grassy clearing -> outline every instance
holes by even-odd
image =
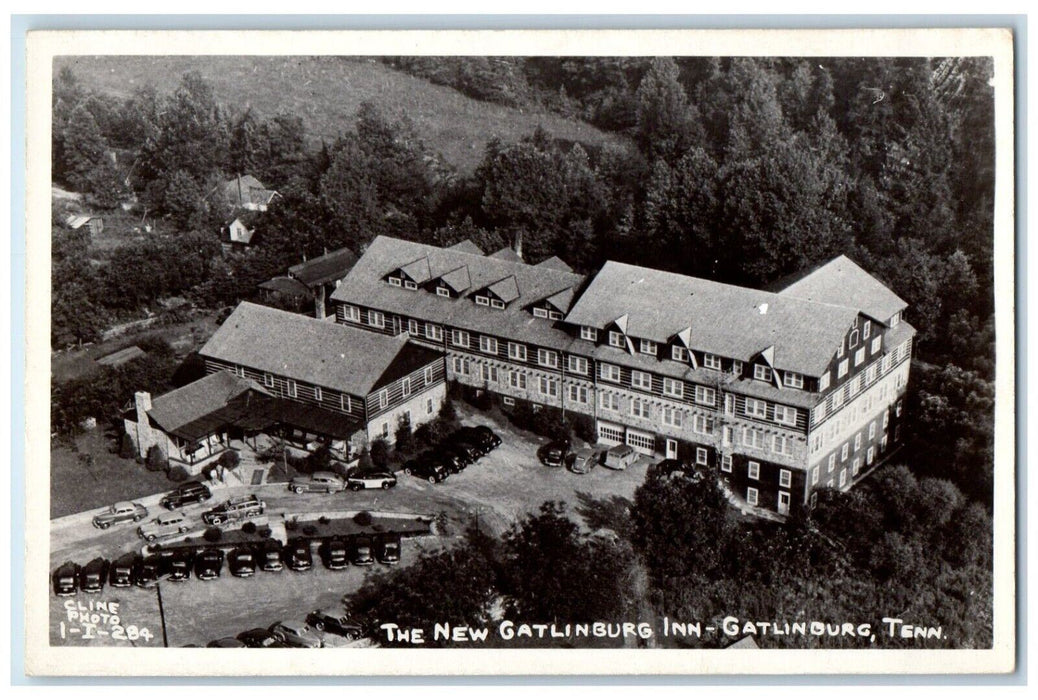
[[[464,174],[471,173],[482,158],[487,141],[495,137],[509,143],[533,132],[539,124],[556,137],[597,146],[619,138],[581,122],[546,113],[538,113],[477,101],[448,88],[393,70],[374,59],[353,57],[141,56],[56,57],[54,71],[68,65],[86,86],[121,98],[129,96],[136,87],[152,84],[161,92],[172,91],[185,71],[199,71],[213,86],[218,99],[233,110],[249,107],[266,117],[283,110],[303,118],[310,136],[330,140],[351,129],[360,103],[371,100],[391,114],[410,117],[421,137]]]

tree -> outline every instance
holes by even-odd
[[[56,164],[56,170],[73,189],[85,191],[91,189],[93,171],[100,166],[105,158],[106,143],[93,115],[85,106],[78,106],[69,114],[62,133],[61,161]]]
[[[405,416],[401,416],[394,434],[396,452],[402,454],[411,454],[414,450],[414,435],[410,421]]]
[[[385,439],[381,438],[377,438],[371,442],[370,449],[370,457],[374,466],[380,469],[385,469],[389,461],[389,446]]]
[[[659,159],[674,162],[689,148],[703,142],[704,136],[697,108],[689,103],[683,87],[679,81],[679,70],[672,58],[654,58],[644,75],[635,94],[636,138],[640,148],[650,162]]]

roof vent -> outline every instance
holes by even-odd
[[[761,303],[757,308],[760,315],[764,315],[767,313],[768,309],[768,303]]]

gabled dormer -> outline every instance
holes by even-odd
[[[613,347],[623,349],[631,354],[635,354],[635,348],[633,340],[629,337],[627,333],[629,321],[629,314],[624,314],[605,327],[607,345]]]
[[[668,355],[670,359],[689,364],[694,368],[698,368],[698,362],[692,348],[691,341],[691,336],[692,330],[690,325],[680,331],[672,337],[669,346],[670,350]]]
[[[521,297],[517,281],[514,275],[510,275],[487,286],[473,294],[476,305],[489,306],[496,309],[504,309],[512,302]]]
[[[432,277],[428,256],[423,256],[395,270],[388,275],[386,280],[390,285],[415,290],[429,281]]]
[[[556,293],[530,306],[529,309],[535,317],[549,319],[555,321],[562,320],[568,310],[573,298],[574,292],[573,288],[567,288]]]
[[[753,369],[752,374],[753,379],[769,383],[781,389],[778,373],[775,367],[775,345],[770,345],[759,353],[752,360]]]
[[[467,266],[461,266],[441,276],[437,282],[435,287],[437,295],[448,298],[457,298],[463,295],[471,286],[471,278]]]

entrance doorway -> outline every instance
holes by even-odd
[[[678,454],[678,444],[676,440],[668,438],[666,441],[666,458],[671,459],[676,459]]]

